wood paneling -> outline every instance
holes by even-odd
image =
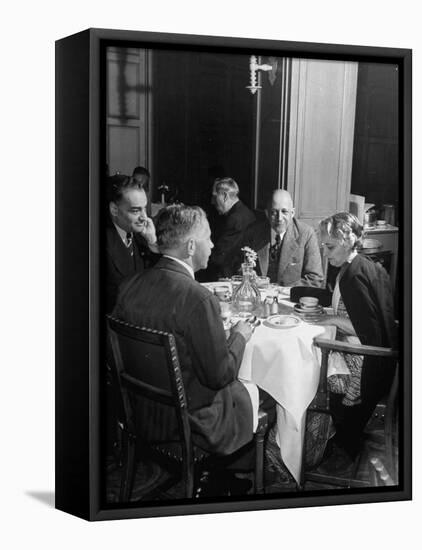
[[[336,211],[347,209],[351,177],[357,74],[357,63],[332,61],[293,60],[292,71],[288,174],[288,189],[293,197],[296,209],[296,216],[311,225],[317,225],[318,221]]]

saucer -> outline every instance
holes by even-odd
[[[264,325],[270,328],[277,329],[286,329],[293,328],[299,325],[301,321],[297,317],[290,315],[272,315],[263,321]]]
[[[322,312],[324,311],[322,306],[320,305],[314,306],[304,307],[300,304],[296,304],[293,309],[298,313],[307,315],[318,314],[318,315]]]

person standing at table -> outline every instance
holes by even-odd
[[[241,247],[245,236],[245,229],[255,221],[255,215],[239,198],[239,186],[233,178],[225,177],[215,179],[212,192],[212,202],[219,215],[213,237],[215,245],[210,258],[206,272],[199,274],[200,280],[207,281],[217,280],[221,277],[229,277],[238,273],[242,259]]]
[[[127,277],[139,272],[143,272],[145,268],[153,264],[158,258],[156,246],[156,236],[154,224],[146,214],[147,197],[145,192],[134,179],[124,175],[116,175],[108,178],[108,204],[109,216],[106,231],[106,271],[105,275],[106,285],[106,312],[111,312],[115,304],[120,284]]]
[[[290,194],[286,190],[277,189],[272,194],[266,210],[266,217],[259,220],[248,228],[244,244],[256,251],[258,256],[257,271],[260,275],[268,276],[271,282],[283,286],[322,286],[324,281],[320,252],[316,234],[313,228],[294,218],[295,211]]]
[[[157,244],[162,256],[155,266],[141,275],[135,275],[123,286],[112,316],[135,325],[172,333],[175,337],[187,399],[189,416],[194,444],[211,453],[230,455],[252,440],[254,427],[257,421],[255,414],[258,404],[258,391],[255,385],[246,387],[237,377],[246,344],[253,332],[249,323],[240,321],[232,329],[227,340],[221,319],[219,301],[212,293],[195,280],[195,272],[206,267],[213,247],[209,225],[205,213],[200,207],[179,205],[164,207],[156,217]],[[252,399],[256,403],[253,410]]]

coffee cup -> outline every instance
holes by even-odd
[[[299,299],[300,305],[305,308],[314,308],[318,305],[319,301],[317,297],[312,297],[304,296]]]

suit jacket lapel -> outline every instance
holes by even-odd
[[[134,262],[122,240],[114,227],[107,228],[107,247],[109,251],[111,260],[118,271],[124,276],[134,274]]]
[[[297,238],[298,236],[294,222],[293,220],[292,222],[286,231],[282,244],[280,258],[278,273],[278,280],[281,279],[284,272],[291,261],[292,257],[294,253],[298,247]]]

